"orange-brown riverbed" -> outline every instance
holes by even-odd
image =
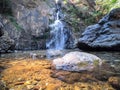
[[[55,69],[52,65],[52,60],[41,59],[37,59],[33,60],[32,58],[27,57],[7,58],[2,58],[1,56],[0,61],[0,90],[119,90],[120,88],[120,76],[119,74],[120,72],[116,72],[120,70],[120,68],[119,67],[115,68],[116,69],[109,67],[104,67],[107,69],[101,68],[103,70],[99,71],[97,70],[94,72],[71,72],[60,70],[55,70]],[[108,70],[111,69],[110,71]],[[105,64],[104,66],[106,66]]]

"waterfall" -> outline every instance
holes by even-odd
[[[61,12],[62,12],[61,8],[61,4],[60,0],[56,0],[55,3],[56,1],[56,12],[55,19],[54,23],[50,25],[50,35],[49,39],[46,44],[47,49],[60,50],[62,50],[67,47],[67,43],[70,43],[70,41],[71,43],[70,38],[72,35],[71,36],[71,31],[70,31],[62,20],[63,20],[64,16]]]
[[[60,50],[64,49],[65,41],[65,37],[64,33],[63,29],[64,31],[63,27],[63,23],[58,19],[59,20],[55,20],[54,24],[53,24],[49,26],[53,29],[50,31],[51,39],[47,44],[47,47],[50,49],[54,49],[58,50],[56,49]]]
[[[64,49],[65,45],[65,39],[64,26],[61,20],[60,19],[60,14],[61,6],[57,3],[59,3],[59,0],[54,1],[56,2],[56,17],[54,23],[50,25],[51,30],[50,33],[50,38],[51,38],[46,44],[47,48],[50,49],[60,50]]]

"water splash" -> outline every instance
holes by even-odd
[[[49,26],[53,29],[50,31],[51,39],[47,44],[47,46],[49,49],[53,49],[60,50],[64,49],[65,45],[65,41],[66,37],[65,39],[64,26],[63,24],[59,19],[55,21],[54,24],[53,24]]]
[[[57,16],[56,20],[59,20],[59,16],[60,12],[58,11],[56,15]]]

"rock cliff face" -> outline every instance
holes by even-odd
[[[99,50],[106,51],[104,50],[113,51],[120,51],[120,8],[119,8],[112,10],[112,11],[100,20],[97,24],[89,26],[86,28],[85,32],[83,32],[82,36],[79,40],[77,45],[78,47],[79,48],[85,50]]]
[[[45,48],[46,39],[48,35],[48,26],[50,22],[54,20],[53,14],[54,12],[54,0],[45,0],[47,1],[41,0],[11,0],[11,5],[13,13],[13,16],[7,16],[7,18],[2,16],[3,22],[2,20],[4,26],[3,29],[7,32],[9,37],[14,40],[15,44],[15,49],[18,50],[26,50],[45,49],[46,47]]]
[[[15,49],[14,48],[14,40],[9,37],[7,32],[4,30],[3,29],[3,24],[1,22],[1,17],[0,20],[0,53],[3,53],[8,51],[9,50]]]
[[[3,30],[5,30],[8,36],[13,40],[15,45],[14,44],[14,49],[19,50],[25,50],[46,49],[46,38],[47,40],[49,36],[49,32],[48,28],[51,23],[53,23],[54,19],[55,19],[54,14],[55,16],[55,0],[6,0],[3,2],[4,1],[0,1],[0,5],[4,5],[3,3],[8,3],[6,4],[7,5],[6,9],[2,8],[4,11],[5,12],[1,11],[0,10],[0,14],[3,13],[5,14],[6,13],[8,14],[12,12],[13,15],[7,15],[7,17],[4,15],[0,16],[2,19],[3,26],[4,24]],[[62,8],[63,12],[68,19],[72,18],[71,17],[67,17],[71,15],[71,13],[66,14],[65,12],[69,12],[66,10],[69,10],[71,5],[70,3],[75,4],[75,6],[77,2],[75,1],[68,1],[70,5],[64,4],[64,1],[61,0],[62,4]],[[91,5],[92,1],[95,1],[93,0],[86,0],[84,1],[78,2],[86,5]],[[72,31],[74,31],[73,28],[77,26],[71,27],[73,26],[69,25]],[[69,24],[66,20],[64,21],[68,24]],[[9,1],[11,1],[10,5],[9,6]],[[65,46],[69,46],[68,44]],[[81,5],[77,6],[80,7],[80,6]],[[90,7],[92,8],[91,10],[94,8]],[[7,8],[8,6],[8,10]],[[8,12],[9,11],[11,12]]]

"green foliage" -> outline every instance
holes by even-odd
[[[95,23],[99,21],[99,19],[101,19],[105,14],[109,12],[113,9],[115,8],[119,8],[120,6],[120,0],[97,0],[95,1],[96,5],[95,10],[91,12],[91,13],[88,18],[87,16],[85,19],[85,24],[87,24],[87,25]]]
[[[88,66],[89,62],[81,62],[76,65],[79,67],[84,67]]]
[[[63,3],[66,4],[67,4],[67,0],[63,0]]]
[[[105,14],[109,12],[113,9],[116,8],[120,8],[120,0],[96,0],[97,7],[96,10],[100,10],[104,13],[102,14]]]
[[[97,23],[99,20],[103,15],[104,14],[100,11],[95,11],[91,12],[91,14],[86,18],[85,18],[84,22],[86,22],[84,23],[88,25],[92,24]]]
[[[65,20],[71,27],[75,27],[73,29],[74,32],[78,32],[79,30],[79,26],[78,28],[80,21],[80,13],[82,13],[78,10],[80,9],[78,9],[72,5],[71,5],[67,3],[66,2],[68,1],[64,0],[64,2],[67,6],[68,5],[69,8],[65,9],[63,9],[63,11],[66,15],[70,15],[66,17],[65,16]]]
[[[65,21],[70,24],[70,25],[73,29],[74,32],[77,32],[81,30],[81,27],[79,27],[81,22],[84,24],[82,25],[87,25],[87,26],[98,22],[105,14],[109,12],[113,9],[116,8],[120,8],[120,0],[95,0],[96,5],[95,5],[93,10],[90,10],[91,6],[92,5],[84,5],[81,1],[83,0],[75,0],[73,1],[77,3],[72,3],[68,0],[63,0],[63,4],[66,4],[64,5],[68,7],[66,8],[67,7],[63,8],[64,13],[68,16],[66,18],[65,16]]]
[[[94,66],[98,66],[99,64],[99,60],[94,60],[93,64]]]
[[[16,27],[16,30],[23,30],[23,29],[17,22],[13,16],[7,16],[13,25],[14,26]]]

